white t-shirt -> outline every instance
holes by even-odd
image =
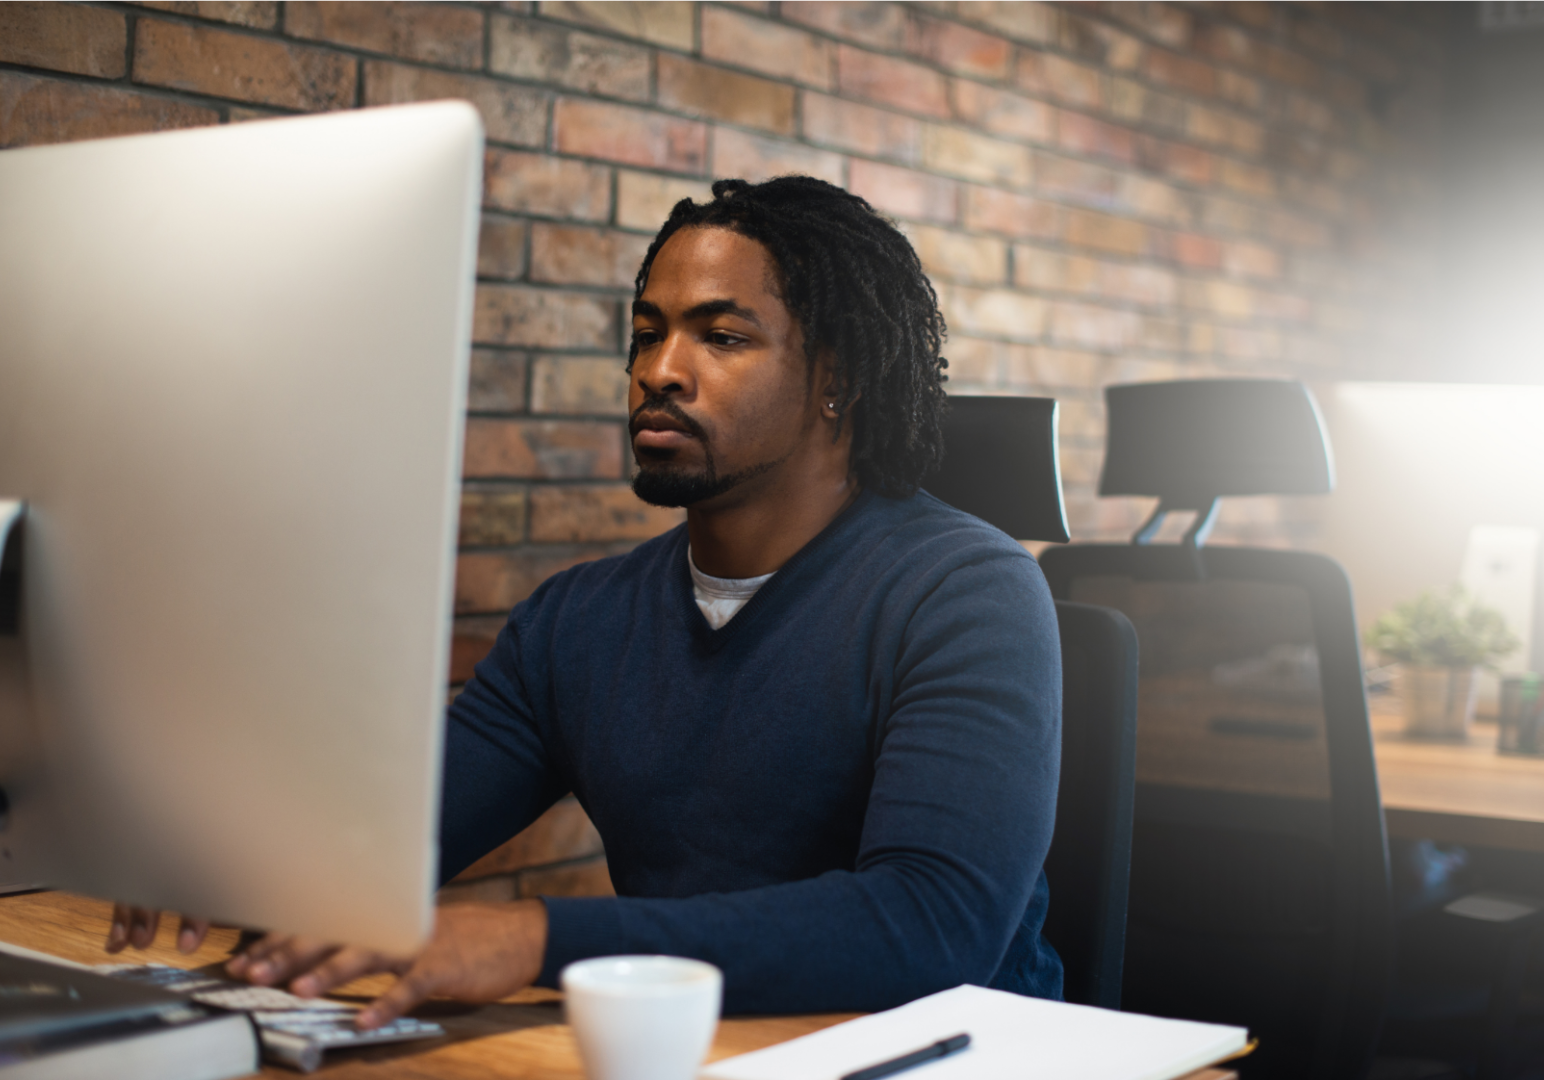
[[[731,620],[756,592],[775,572],[751,578],[733,579],[710,576],[697,569],[688,546],[688,558],[695,600],[707,621],[714,630],[720,629]]]

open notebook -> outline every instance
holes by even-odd
[[[768,1048],[720,1061],[701,1071],[708,1080],[836,1080],[846,1074],[963,1032],[973,1039],[967,1050],[898,1074],[908,1080],[1169,1080],[1245,1051],[1249,1036],[1244,1028],[1166,1019],[1037,999],[964,984],[882,1013],[870,1015]]]

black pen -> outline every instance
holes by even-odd
[[[845,1074],[840,1080],[878,1080],[931,1061],[945,1057],[969,1047],[971,1039],[970,1034],[962,1033],[939,1041],[925,1048]]]

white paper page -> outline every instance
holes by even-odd
[[[898,1074],[912,1080],[1170,1080],[1242,1050],[1248,1042],[1244,1028],[1165,1019],[1042,1000],[964,984],[895,1009],[850,1021],[782,1044],[717,1062],[701,1071],[707,1080],[837,1080],[845,1074],[910,1052],[964,1031],[973,1041],[967,1050]]]

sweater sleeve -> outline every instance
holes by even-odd
[[[439,884],[443,884],[481,857],[526,827],[566,792],[567,787],[555,776],[537,728],[529,695],[521,678],[520,643],[514,616],[499,635],[488,657],[476,666],[473,678],[450,705],[446,718],[440,833]]]
[[[1060,752],[1060,660],[1054,608],[1039,569],[1030,558],[996,555],[951,571],[914,610],[899,641],[891,709],[878,720],[875,771],[855,867],[804,880],[741,891],[680,898],[547,898],[549,937],[541,983],[552,986],[564,964],[590,955],[663,952],[708,960],[724,970],[726,1012],[779,1012],[881,1009],[965,982],[990,983],[1036,889],[1052,833]]]

